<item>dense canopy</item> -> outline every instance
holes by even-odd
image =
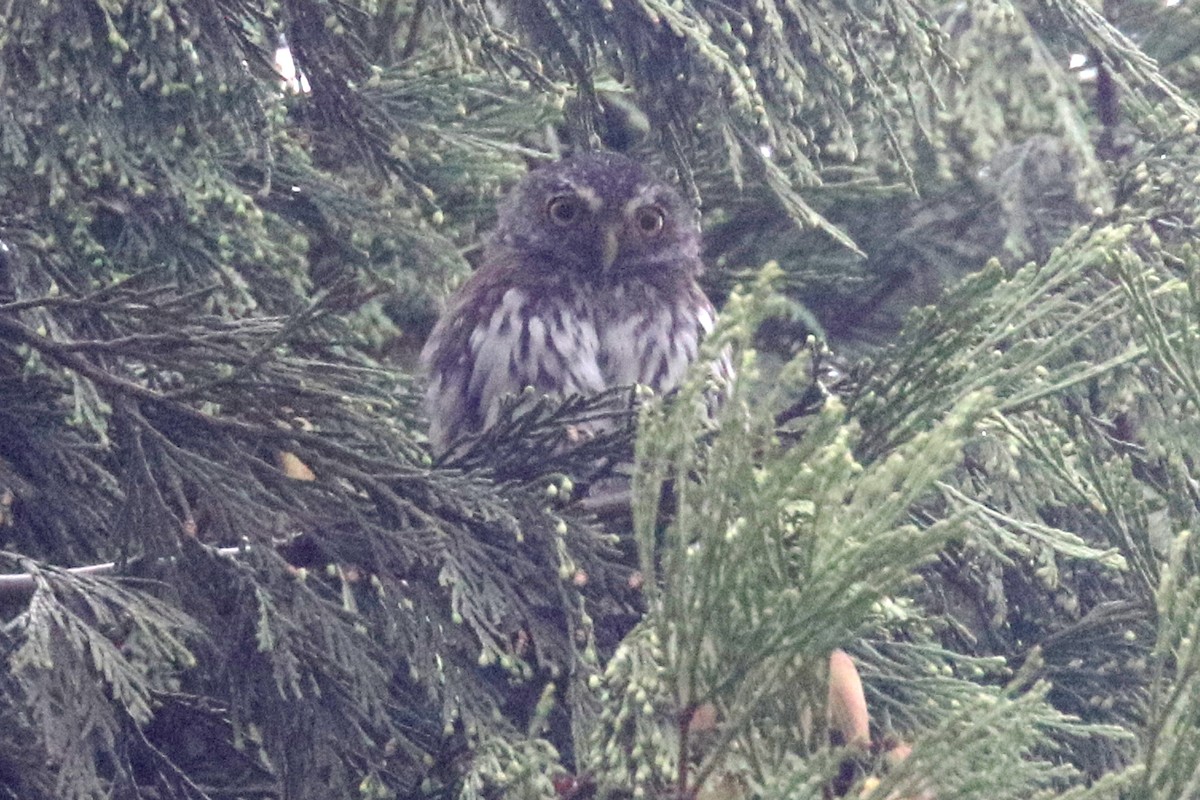
[[[24,800],[93,798],[746,797],[1187,798],[1198,779],[1200,564],[1196,541],[1200,416],[1200,7],[1170,0],[906,0],[601,0],[49,0],[0,4],[0,706],[0,796]],[[709,354],[731,346],[739,375],[714,420],[696,415],[704,370],[675,396],[614,413],[612,396],[516,409],[467,449],[434,461],[427,444],[416,355],[447,297],[475,265],[499,196],[530,167],[571,151],[626,151],[675,181],[703,212],[707,290],[722,311]],[[849,653],[864,681],[874,750],[830,744],[826,667],[835,648]],[[610,472],[633,471],[630,502],[600,509],[580,499]],[[565,448],[563,428],[598,412],[616,417],[609,433]]]

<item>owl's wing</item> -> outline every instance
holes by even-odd
[[[535,295],[523,288],[497,286],[472,286],[468,283],[453,310],[439,322],[422,352],[422,361],[431,379],[426,400],[431,423],[430,438],[434,451],[442,454],[458,437],[485,429],[495,423],[502,399],[532,386],[537,394],[558,397],[599,392],[606,387],[598,363],[598,340],[594,318],[570,291],[547,291]]]

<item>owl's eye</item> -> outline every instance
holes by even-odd
[[[576,197],[569,195],[561,195],[551,199],[547,206],[547,214],[551,221],[560,226],[570,225],[580,216],[582,209],[581,203]]]
[[[665,221],[665,215],[663,210],[659,207],[655,205],[650,205],[638,209],[635,213],[635,221],[640,231],[647,236],[655,236],[663,229]]]

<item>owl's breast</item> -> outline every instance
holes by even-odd
[[[640,284],[620,285],[598,300],[597,328],[600,344],[599,365],[609,386],[642,384],[664,394],[678,387],[692,362],[696,360],[701,339],[712,327],[714,317],[711,305],[699,289],[667,296],[656,287]]]

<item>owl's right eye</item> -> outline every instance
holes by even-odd
[[[547,206],[547,216],[556,224],[562,226],[570,225],[580,216],[582,209],[581,203],[576,197],[569,195],[560,195],[550,200]]]

